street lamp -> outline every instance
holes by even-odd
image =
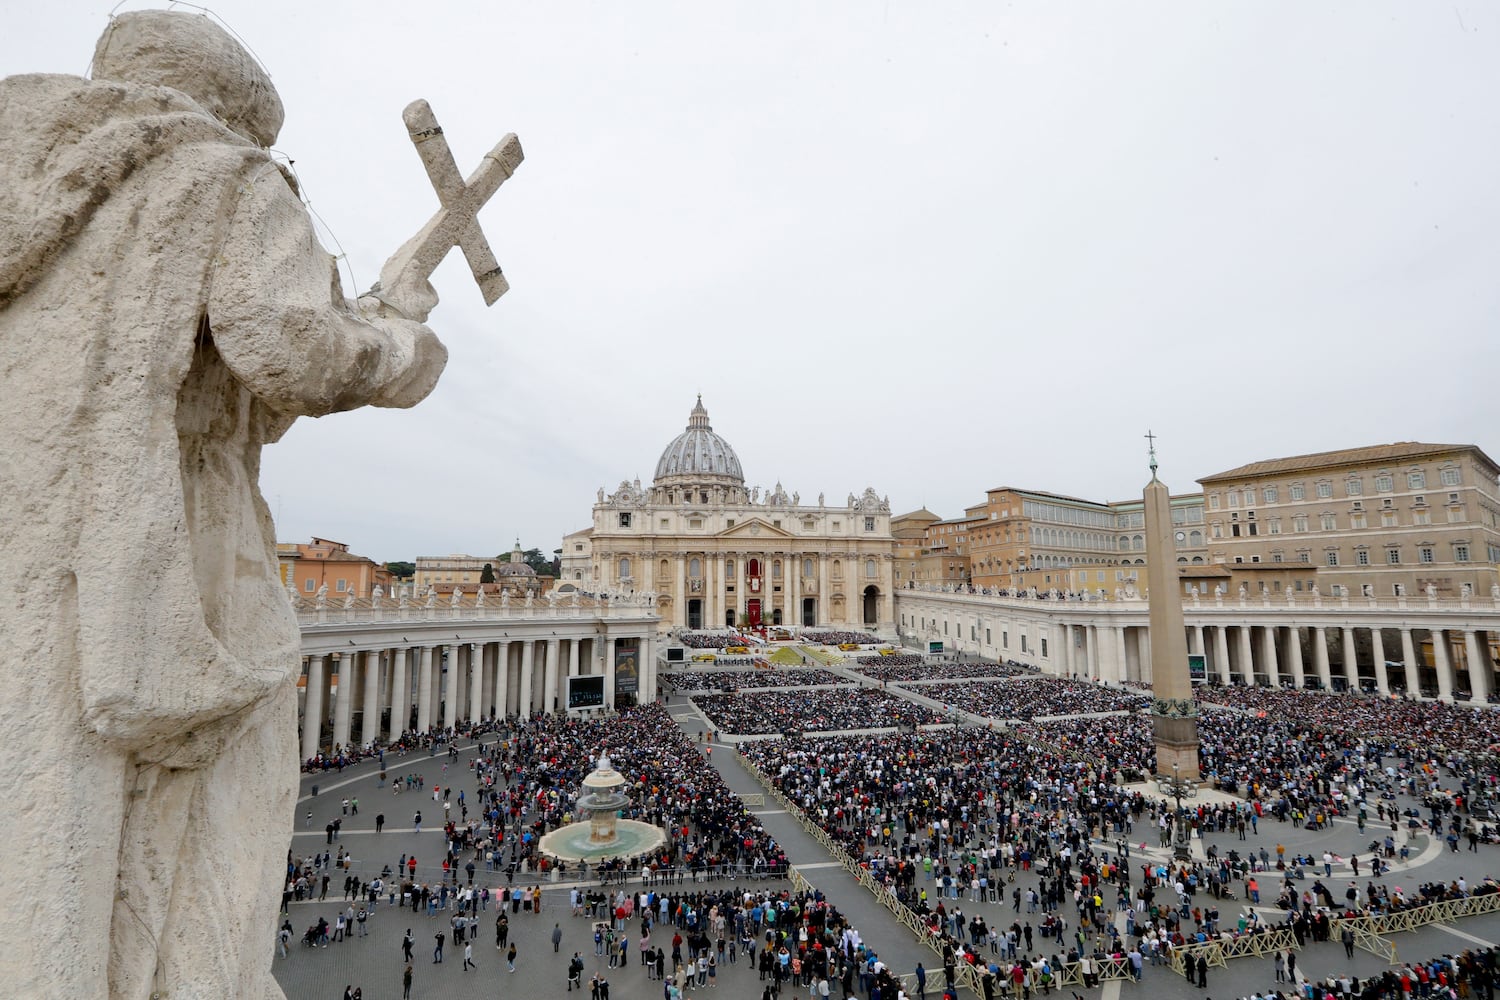
[[[1190,836],[1181,800],[1182,780],[1180,776],[1180,764],[1175,760],[1172,765],[1173,769],[1172,791],[1175,799],[1175,818],[1173,830],[1173,856],[1176,861],[1190,861],[1189,840]]]

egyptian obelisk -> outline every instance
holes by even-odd
[[[1152,434],[1149,464],[1153,475],[1144,492],[1150,646],[1153,695],[1152,712],[1158,775],[1196,783],[1200,777],[1198,749],[1197,714],[1189,672],[1187,646],[1179,583],[1177,577],[1169,492],[1157,476],[1157,462]]]

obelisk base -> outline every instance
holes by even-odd
[[[1153,715],[1153,727],[1156,745],[1156,772],[1158,776],[1169,779],[1177,778],[1185,782],[1198,783],[1201,779],[1199,763],[1199,742],[1196,716],[1177,716]]]

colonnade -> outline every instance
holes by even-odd
[[[1481,703],[1497,693],[1495,650],[1500,643],[1500,608],[1465,601],[1432,601],[1420,605],[1344,602],[1335,607],[1282,607],[1244,602],[1237,608],[1227,603],[1184,607],[1189,655],[1203,657],[1205,680],[1220,684],[1337,688]],[[1152,681],[1146,601],[1084,602],[1009,599],[987,595],[897,591],[897,611],[903,640],[921,649],[926,641],[942,640],[946,648],[1032,664],[1049,674],[1093,679],[1108,684]]]
[[[616,707],[616,688],[640,701],[655,700],[657,641],[654,626],[625,636],[604,632],[573,636],[478,638],[469,642],[460,633],[454,641],[360,645],[351,637],[349,651],[308,650],[308,636],[304,635],[305,690],[300,741],[302,760],[334,747],[363,746],[396,740],[403,732],[447,729],[492,718],[565,711],[568,677],[603,676],[604,709]],[[617,653],[622,646],[636,649],[634,685],[627,677],[616,678]],[[314,646],[327,647],[329,635],[317,635]],[[323,738],[324,723],[331,720],[331,737]]]

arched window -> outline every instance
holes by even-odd
[[[865,562],[865,574],[867,578],[872,579],[876,577],[876,560],[870,559]]]
[[[1125,536],[1120,536],[1118,543],[1119,551],[1129,551],[1129,539]]]
[[[831,574],[834,579],[841,579],[842,577],[841,560],[834,560],[832,564]]]
[[[782,565],[780,560],[774,560],[772,566],[772,578],[777,580],[781,579],[782,573]]]
[[[1132,546],[1134,550],[1139,551],[1144,550],[1144,539],[1142,535],[1135,535],[1132,539]]]
[[[670,566],[668,560],[661,560],[659,566],[659,579],[664,582],[670,578]]]
[[[751,558],[747,564],[747,574],[751,577],[755,577],[760,575],[760,565],[758,560]]]
[[[735,561],[732,559],[726,559],[725,566],[726,577],[733,580],[735,573]]]
[[[619,578],[624,579],[629,578],[631,574],[631,563],[629,558],[621,558],[619,561]]]
[[[803,559],[803,574],[804,578],[811,578],[814,574],[813,560],[809,558]]]
[[[1196,547],[1202,546],[1204,542],[1203,533],[1199,530],[1194,530],[1189,533],[1189,546]]]
[[[697,578],[701,577],[701,563],[699,559],[695,557],[689,560],[688,569],[688,576],[692,578]]]

